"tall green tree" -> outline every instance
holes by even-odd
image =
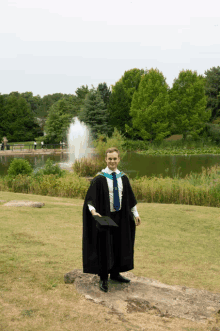
[[[4,106],[5,98],[0,92],[0,142],[1,142],[3,137],[6,135],[5,131],[6,129],[4,125]]]
[[[86,96],[89,91],[89,89],[87,85],[86,86],[82,85],[82,86],[77,88],[75,92],[75,93],[79,99],[84,100]]]
[[[77,98],[76,101],[76,108],[78,115],[80,114],[81,110],[82,106],[83,107],[86,95],[89,93],[89,89],[87,85],[86,86],[82,85],[82,86],[77,88],[75,92]]]
[[[123,76],[122,76],[120,80],[122,83],[127,93],[130,98],[130,103],[132,100],[132,98],[135,91],[137,91],[140,83],[141,77],[144,73],[144,69],[141,69],[136,68],[126,71],[125,72]]]
[[[79,100],[77,96],[73,95],[64,95],[64,99],[68,102],[69,106],[69,111],[71,115],[72,113],[72,117],[74,117],[78,115],[79,105]]]
[[[72,99],[75,98],[76,98],[76,96],[59,93],[54,93],[56,94],[52,94],[46,95],[42,98],[39,97],[41,96],[34,96],[33,99],[33,103],[34,101],[36,105],[37,103],[37,107],[34,111],[36,117],[41,126],[43,132],[45,126],[46,120],[48,116],[51,106],[61,99],[65,99],[69,101],[67,102],[74,103]],[[75,113],[74,110],[73,113]]]
[[[29,104],[31,108],[31,109],[33,112],[35,116],[36,112],[36,111],[38,107],[39,101],[40,96],[39,95],[35,97],[34,97],[32,92],[23,92],[25,93],[21,93],[20,96],[24,98]]]
[[[205,126],[205,122],[209,121],[211,115],[211,111],[206,109],[207,107],[207,97],[205,94],[205,80],[203,76],[197,75],[196,71],[192,72],[191,70],[184,70],[179,73],[178,78],[174,80],[173,88],[169,92],[169,97],[170,103],[172,110],[172,119],[170,116],[170,122],[174,124],[180,134],[183,134],[183,139],[186,139],[187,135],[191,135],[193,139],[198,139]]]
[[[146,140],[150,140],[161,141],[166,137],[171,134],[169,119],[172,115],[171,112],[171,108],[169,104],[168,90],[169,88],[163,75],[159,70],[155,69],[146,70],[145,75],[142,75],[138,90],[134,93],[131,105],[130,112],[132,119],[133,128],[136,129],[136,136],[139,135],[142,139]],[[126,125],[128,132],[133,130]]]
[[[211,116],[210,120],[212,121],[216,120],[217,117],[220,117],[220,99],[218,96],[220,93],[220,68],[219,66],[217,67],[213,67],[205,72],[206,77],[205,92],[205,93],[207,97],[207,109],[211,109]]]
[[[104,102],[106,107],[107,108],[111,94],[110,86],[109,88],[105,82],[103,83],[98,84],[97,91],[98,89]]]
[[[114,129],[115,128],[116,128],[124,134],[126,133],[125,124],[126,123],[130,123],[131,121],[131,117],[129,114],[130,106],[131,104],[130,99],[124,86],[122,82],[120,81],[115,84],[115,85],[109,101],[108,108],[107,108],[109,120],[109,129],[110,133],[113,133]]]
[[[13,91],[9,93],[8,96],[13,96],[17,98],[19,98],[21,96],[19,92],[17,91]]]
[[[27,141],[32,140],[38,135],[39,127],[35,119],[32,111],[29,104],[23,97],[16,93],[12,93],[5,99],[4,106],[4,112],[2,118],[2,124],[4,128],[4,133],[7,137],[9,141]]]
[[[88,94],[86,96],[84,104],[82,108],[82,110],[78,118],[90,127],[91,132],[92,136],[92,139],[97,139],[98,137],[98,133],[105,135],[109,134],[108,133],[108,116],[106,107],[104,102],[102,99],[100,92],[94,88],[92,88]]]
[[[72,117],[72,113],[70,108],[70,104],[67,100],[63,99],[60,99],[60,100],[54,103],[50,108],[48,116],[45,125],[44,130],[45,128],[46,135],[44,139],[45,143],[58,143],[62,141],[66,140],[66,137],[69,126],[71,122]]]
[[[126,71],[119,81],[114,85],[112,85],[112,91],[107,109],[108,110],[110,127],[111,127],[113,131],[115,126],[123,134],[128,137],[130,132],[130,136],[133,137],[133,133],[136,129],[133,129],[132,133],[126,129],[125,124],[129,127],[132,125],[132,119],[129,113],[134,92],[138,90],[139,82],[140,84],[141,77],[144,73],[143,69],[134,68],[130,70]]]
[[[38,113],[39,113],[41,118],[46,118],[49,112],[50,108],[54,103],[58,101],[62,98],[63,98],[63,94],[59,93],[54,93],[56,94],[52,94],[44,95],[41,101],[41,103],[38,108]]]

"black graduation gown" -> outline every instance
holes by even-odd
[[[83,273],[99,274],[100,270],[100,257],[98,249],[98,230],[96,226],[96,222],[91,213],[88,207],[88,204],[92,205],[101,216],[110,216],[110,210],[109,191],[106,177],[98,175],[92,180],[86,195],[83,208],[83,241],[82,245],[83,253]],[[121,210],[122,216],[120,220],[120,227],[116,230],[120,231],[120,250],[119,254],[120,268],[119,272],[124,272],[134,268],[134,263],[133,259],[134,251],[135,233],[136,227],[133,215],[131,210],[137,203],[128,178],[125,174],[122,178],[121,176],[123,185],[122,200],[122,206]],[[106,236],[106,245],[107,255],[108,271],[110,271],[114,264],[113,241],[112,232],[111,228],[108,228]]]

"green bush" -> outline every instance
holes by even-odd
[[[10,184],[10,188],[12,192],[21,193],[29,193],[30,184],[31,184],[32,177],[30,176],[20,174],[18,175],[10,181],[9,179],[8,184],[9,186]]]
[[[80,177],[90,176],[93,177],[102,169],[106,167],[106,165],[105,160],[97,156],[98,157],[88,158],[82,158],[78,160],[75,161],[72,167],[73,171]]]
[[[49,158],[48,158],[43,169],[38,170],[35,174],[35,177],[38,177],[46,175],[56,175],[58,177],[62,177],[64,175],[65,171],[60,168],[54,161]]]
[[[8,173],[7,171],[9,177],[14,178],[18,175],[20,174],[23,175],[31,175],[33,171],[33,169],[31,165],[27,160],[23,159],[17,159],[15,158],[10,164],[8,171]]]
[[[99,156],[100,160],[105,160],[105,153],[107,149],[111,147],[115,147],[119,149],[120,155],[120,159],[123,160],[127,153],[126,148],[125,146],[124,148],[125,140],[125,139],[123,135],[115,128],[113,133],[111,137],[108,137],[104,135],[98,134],[98,138],[93,142],[95,149],[96,154]]]

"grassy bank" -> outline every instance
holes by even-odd
[[[151,330],[164,330],[164,328],[171,330],[211,331],[215,324],[198,324],[185,320],[157,317],[149,313],[142,313],[126,314],[123,319],[106,308],[92,302],[76,292],[74,285],[64,284],[63,275],[76,268],[82,270],[82,212],[83,200],[66,198],[6,192],[0,191],[0,200],[27,200],[44,202],[45,206],[41,208],[30,208],[26,207],[18,208],[0,206],[1,210],[0,219],[0,259],[1,263],[0,288],[0,330],[9,331],[30,331],[91,330],[142,330],[137,326],[144,325]],[[214,292],[220,292],[220,249],[219,240],[220,234],[219,209],[193,206],[138,203],[138,210],[143,224],[136,229],[135,254],[134,259],[136,267],[132,271],[135,275],[152,278],[168,284],[176,284],[208,290]]]
[[[118,137],[121,141],[123,149],[127,151],[136,151],[143,154],[150,155],[190,155],[213,154],[220,154],[220,146],[214,142],[211,141],[210,138],[202,138],[198,141],[183,140],[183,135],[173,135],[159,143],[155,142],[147,142],[139,140],[132,140],[123,138],[119,133]],[[24,144],[25,146],[34,145],[34,140],[29,142],[11,142],[8,144],[13,145],[20,144]],[[41,149],[41,146],[38,142],[37,149]]]
[[[160,142],[149,142],[139,141],[125,140],[123,145],[126,150],[132,151],[136,151],[139,153],[147,155],[190,155],[213,154],[220,154],[220,146],[209,139],[204,138],[198,141],[192,141],[188,140],[184,141],[182,135],[174,135]]]

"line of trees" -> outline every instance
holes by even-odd
[[[42,98],[38,95],[34,97],[32,92],[27,92],[23,93],[13,92],[9,94],[0,94],[0,141],[5,135],[9,141],[28,141],[36,139],[38,137],[43,136],[47,127],[51,133],[53,129],[52,124],[53,112],[57,113],[57,109],[61,108],[65,113],[66,116],[69,112],[69,122],[67,123],[65,117],[60,119],[60,125],[65,118],[65,124],[69,125],[72,118],[76,113],[78,113],[85,97],[89,90],[87,85],[76,90],[76,95],[57,93],[50,95],[46,95]],[[52,143],[57,134],[49,134],[47,140]],[[47,121],[51,124],[51,128],[46,124]],[[64,103],[59,104],[60,100]],[[66,105],[63,110],[63,104]]]
[[[16,95],[12,94],[8,95],[0,95],[0,141],[5,135],[9,141],[24,141],[33,140],[35,137],[40,135],[40,128],[37,122],[33,112],[29,104],[24,97]]]
[[[16,92],[0,95],[0,138],[6,135],[9,141],[25,141],[32,140],[46,133],[43,139],[45,143],[58,143],[62,140],[66,140],[67,131],[72,120],[76,116],[90,127],[94,140],[99,134],[111,136],[116,127],[126,138],[155,141],[160,141],[173,134],[183,134],[184,139],[190,136],[194,141],[203,136],[212,135],[217,142],[220,136],[220,67],[214,67],[205,72],[205,76],[198,75],[196,71],[182,70],[174,81],[172,89],[168,85],[162,72],[157,69],[144,70],[135,68],[127,71],[111,88],[105,83],[100,83],[97,88],[89,89],[87,85],[79,87],[74,94],[66,94],[56,93],[52,95],[47,95],[42,98],[38,95],[34,97],[32,92],[20,93]]]
[[[125,72],[121,79],[112,86],[112,90],[107,103],[101,102],[100,95],[103,100],[103,97],[98,88],[90,91],[86,96],[84,105],[81,108],[80,119],[90,126],[96,137],[98,133],[110,135],[116,127],[126,138],[153,141],[161,141],[165,138],[173,134],[183,134],[183,139],[190,138],[197,141],[201,137],[212,136],[213,140],[220,142],[220,67],[205,71],[206,77],[198,75],[196,71],[186,70],[181,70],[171,89],[166,82],[166,79],[158,69],[142,70],[136,68]]]

